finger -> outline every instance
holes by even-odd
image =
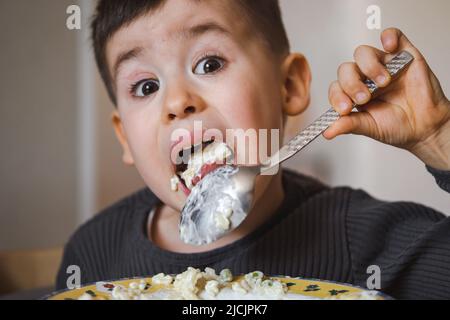
[[[341,87],[346,94],[357,104],[361,105],[367,103],[370,99],[371,95],[369,90],[363,82],[364,76],[356,64],[351,62],[347,62],[340,65],[338,69],[338,81]]]
[[[388,85],[391,79],[390,75],[383,64],[385,57],[385,53],[375,48],[370,46],[363,45],[356,48],[354,54],[354,58],[356,63],[358,67],[365,76],[375,82],[378,87],[384,87]]]
[[[323,135],[326,139],[330,140],[340,135],[346,134],[350,134],[364,135],[375,139],[379,139],[378,129],[375,121],[372,117],[368,112],[355,112],[340,118],[331,125],[328,129],[324,131]]]
[[[383,31],[380,36],[383,47],[385,51],[391,53],[403,50],[406,50],[413,55],[416,61],[422,61],[425,59],[420,52],[412,43],[406,36],[402,31],[396,28],[388,28]]]
[[[350,113],[352,111],[353,107],[353,103],[349,96],[345,94],[345,93],[342,89],[338,81],[334,81],[330,86],[329,91],[329,100],[331,104],[335,111],[339,113],[341,115],[346,115]]]

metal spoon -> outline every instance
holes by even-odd
[[[202,211],[202,207],[197,206],[196,212],[190,212],[193,204],[198,199],[190,199],[190,205],[183,208],[180,226],[180,230],[186,230],[185,226],[189,223],[196,231],[192,232],[188,235],[181,232],[181,237],[185,242],[198,245],[202,244],[206,244],[216,240],[236,228],[243,220],[252,208],[255,183],[255,178],[261,174],[267,174],[281,163],[295,155],[320,135],[334,122],[341,116],[332,107],[315,121],[293,138],[271,157],[264,165],[250,166],[239,166],[235,173],[227,177],[229,182],[226,186],[226,194],[239,201],[244,217],[242,217],[227,230],[216,231],[204,222],[209,217]],[[393,79],[413,61],[413,57],[408,51],[400,51],[393,59],[386,63],[385,67]],[[372,80],[368,79],[364,81],[370,92],[373,98],[378,88]],[[208,195],[206,189],[202,194],[202,201],[207,200]],[[209,178],[214,179],[214,171],[204,178],[205,180]],[[356,103],[351,111],[358,112]],[[209,210],[208,214],[213,215],[214,211]],[[205,228],[208,228],[207,233],[203,232]]]

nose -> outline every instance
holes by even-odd
[[[173,84],[168,88],[167,88],[163,107],[164,109],[162,115],[166,123],[177,119],[182,119],[187,117],[190,115],[203,111],[206,107],[204,100],[190,88],[182,83],[176,83],[178,84]]]

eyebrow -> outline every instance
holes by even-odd
[[[141,47],[136,47],[132,49],[124,52],[120,54],[119,55],[114,64],[113,71],[114,79],[117,79],[117,74],[121,65],[125,63],[127,61],[132,60],[137,58],[141,55],[145,48]]]
[[[229,36],[230,32],[220,25],[215,22],[211,21],[207,22],[190,27],[191,28],[181,30],[180,34],[185,38],[191,39],[194,38],[198,37],[206,33],[213,32],[220,33]]]
[[[199,37],[203,34],[213,32],[223,34],[229,36],[230,32],[223,27],[218,24],[214,22],[206,22],[181,30],[175,34],[179,36],[184,39],[191,39]],[[118,72],[120,68],[125,62],[138,58],[142,54],[145,49],[142,47],[136,47],[132,49],[119,54],[114,64],[113,71],[114,79],[116,79]]]

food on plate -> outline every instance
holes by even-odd
[[[79,300],[203,300],[308,300],[320,298],[290,292],[288,282],[267,276],[259,271],[250,272],[242,276],[234,277],[229,269],[224,269],[218,275],[213,268],[206,268],[202,271],[196,268],[190,267],[185,271],[176,275],[167,275],[161,272],[151,278],[151,285],[143,279],[130,282],[127,286],[123,285],[112,285],[106,297],[85,293],[79,296]],[[356,299],[371,300],[379,298],[378,292],[362,290],[358,292],[350,292],[328,297],[325,299]]]

